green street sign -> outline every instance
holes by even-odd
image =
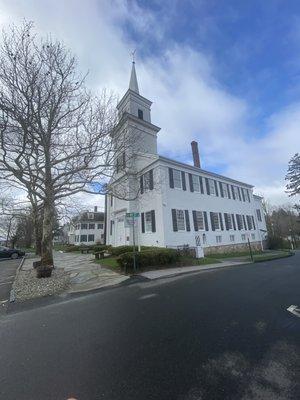
[[[126,218],[131,218],[129,217],[133,218],[136,218],[140,216],[140,213],[126,213]]]

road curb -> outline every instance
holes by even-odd
[[[15,293],[15,291],[13,287],[16,277],[19,273],[24,263],[26,256],[26,254],[21,260],[19,265],[16,271],[16,272],[13,284],[12,283],[12,288],[10,292],[9,301],[10,303],[15,302],[16,298]]]

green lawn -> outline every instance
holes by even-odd
[[[170,265],[158,266],[151,266],[141,269],[144,271],[154,270],[159,269],[163,269],[180,267],[184,266],[203,265],[210,264],[219,263],[220,261],[216,259],[205,257],[201,259],[196,259],[191,257],[185,256],[183,256],[179,262],[175,264]],[[106,258],[99,260],[95,260],[94,262],[117,272],[121,272],[121,268],[119,266],[117,262],[117,257],[106,257]]]
[[[235,252],[220,254],[211,254],[206,256],[206,257],[211,258],[218,259],[233,258],[246,257],[250,256],[250,252],[248,251],[244,251],[242,252]],[[253,251],[252,254],[255,255],[262,255],[265,254],[261,251]]]
[[[117,262],[117,257],[106,257],[106,258],[99,260],[95,260],[94,262],[98,264],[100,264],[106,267],[110,268],[114,270],[119,270],[120,272],[120,268]]]

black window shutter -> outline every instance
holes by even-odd
[[[145,233],[145,225],[144,212],[142,212],[141,215],[141,223],[142,233]]]
[[[172,219],[173,227],[173,231],[178,231],[177,222],[176,209],[172,209]]]
[[[190,231],[190,224],[189,215],[189,211],[187,210],[185,210],[185,214],[186,228],[187,231]]]
[[[232,222],[233,224],[234,230],[236,230],[236,226],[234,214],[231,214],[232,218]]]
[[[140,179],[140,193],[143,194],[144,192],[143,180],[143,176],[141,176]]]
[[[210,190],[209,185],[208,178],[205,178],[206,186],[206,190],[208,195],[210,195]]]
[[[241,230],[241,226],[240,215],[236,214],[236,218],[238,230]]]
[[[226,230],[229,230],[228,219],[228,214],[226,213],[224,213],[224,217]]]
[[[194,229],[196,231],[198,231],[198,227],[196,215],[196,211],[194,209],[192,212],[193,217]]]
[[[201,194],[205,193],[204,192],[203,183],[202,177],[200,176],[199,176],[200,188]]]
[[[251,217],[247,215],[246,217],[247,219],[248,230],[251,230],[252,220],[251,222]]]
[[[235,196],[234,187],[235,186],[231,185],[232,196],[235,201]]]
[[[181,173],[182,181],[182,187],[185,192],[186,189],[186,185],[185,172],[182,171]]]
[[[239,200],[241,201],[242,200],[241,197],[241,192],[239,187],[236,188],[238,188],[238,192]]]
[[[156,227],[155,214],[155,210],[151,210],[151,216],[152,228],[152,232],[156,232]]]
[[[193,182],[192,178],[192,174],[189,173],[188,175],[189,177],[189,181],[190,191],[193,192],[194,192]]]
[[[219,195],[217,184],[217,181],[214,180],[215,189],[216,195],[216,196],[220,196]]]
[[[253,227],[254,231],[256,229],[255,224],[254,217],[252,216]]]
[[[242,215],[244,225],[244,229],[248,230],[247,229],[246,220],[244,215]]]
[[[170,188],[174,188],[174,184],[173,169],[171,168],[169,168],[169,182]]]
[[[219,182],[220,192],[221,193],[221,197],[224,197],[223,187],[221,182]]]
[[[221,226],[221,230],[224,230],[223,220],[222,215],[222,213],[219,213],[220,224]]]
[[[149,172],[149,179],[150,177],[149,182],[149,189],[152,190],[153,190],[154,185],[153,182],[153,170],[152,168]]]
[[[230,188],[231,187],[227,184],[226,183],[227,186],[228,198],[231,199]]]
[[[126,166],[125,152],[123,152],[122,157],[123,168],[127,167]]]
[[[215,231],[214,220],[213,215],[214,217],[214,213],[212,212],[210,212],[210,216],[211,222],[212,230]]]
[[[208,231],[209,229],[208,225],[207,212],[203,212],[204,216],[204,218],[205,230]]]

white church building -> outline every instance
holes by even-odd
[[[140,94],[136,74],[135,65],[133,61],[129,88],[118,104],[119,122],[112,135],[116,145],[116,170],[109,185],[111,194],[107,195],[106,204],[106,243],[116,246],[136,244],[143,246],[175,247],[187,245],[191,247],[202,246],[205,254],[246,249],[249,239],[253,248],[262,249],[266,236],[266,225],[262,208],[262,198],[253,194],[253,186],[206,170],[201,168],[197,142],[191,142],[194,165],[186,164],[157,154],[157,134],[161,129],[151,122],[151,102]],[[134,230],[126,221],[126,213],[134,213],[138,214]],[[129,144],[122,149],[117,144],[123,141]]]

